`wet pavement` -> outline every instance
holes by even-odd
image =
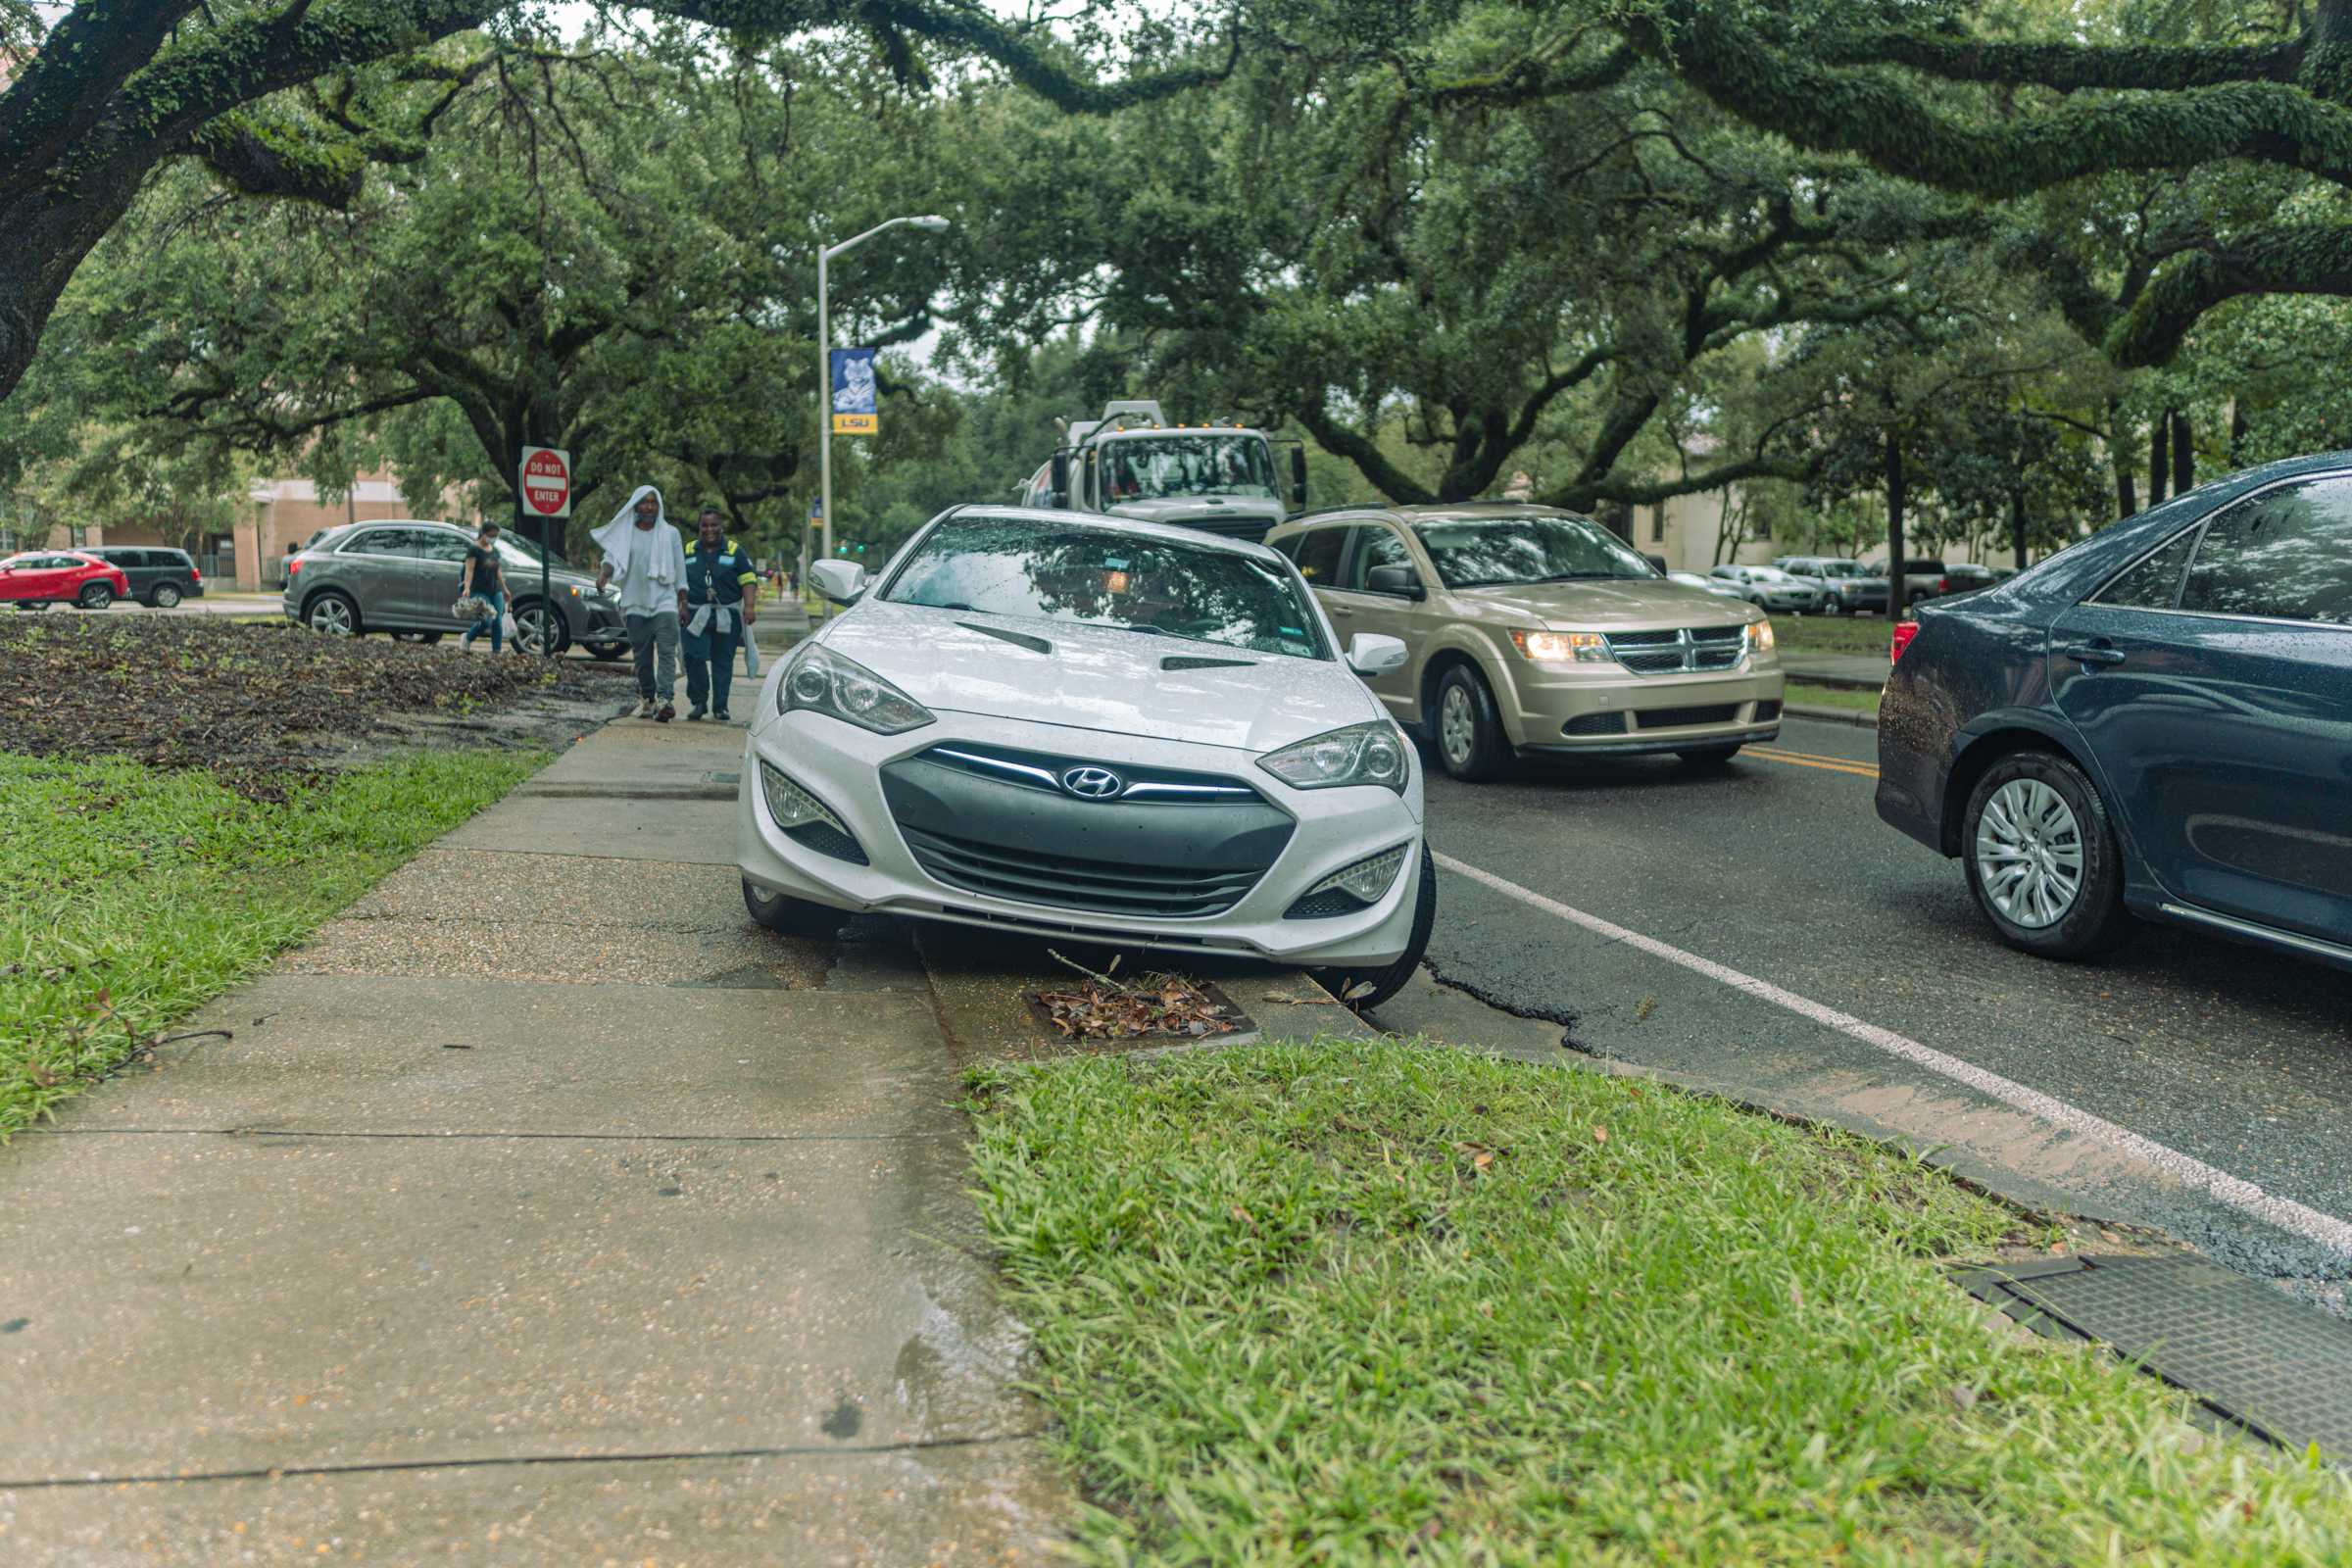
[[[1016,1389],[1022,1334],[998,1306],[970,1202],[956,1065],[903,934],[823,946],[785,942],[733,917],[732,812],[713,778],[739,766],[740,729],[621,724],[596,734],[525,789],[426,853],[254,985],[217,1001],[183,1027],[201,1032],[1,1152],[0,1278],[0,1561],[60,1561],[937,1562],[1043,1561],[1072,1497],[1035,1441],[1039,1418]]]

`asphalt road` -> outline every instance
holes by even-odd
[[[1432,772],[1429,822],[1437,854],[1508,885],[1446,869],[1430,963],[1439,978],[1517,1014],[1554,1018],[1576,1050],[1668,1071],[1758,1102],[1949,1150],[1955,1165],[2034,1201],[2062,1201],[2079,1214],[2157,1225],[2223,1261],[2342,1311],[2352,1259],[2340,1247],[2352,1206],[2352,985],[2341,972],[2180,932],[2150,928],[2101,967],[2055,965],[2003,948],[1979,918],[1959,868],[1880,823],[1873,810],[1876,736],[1870,729],[1792,719],[1780,737],[1714,773],[1690,773],[1670,760],[1528,764],[1505,782],[1468,787]],[[2127,1131],[2034,1109],[2017,1085]],[[1821,1018],[1823,1008],[1905,1038],[1896,1045]],[[2194,1161],[2260,1189],[2224,1191]],[[1907,1059],[1907,1042],[1965,1065]],[[1670,946],[1697,965],[1628,941],[1627,933]]]

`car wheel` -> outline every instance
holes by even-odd
[[[439,631],[396,631],[389,634],[395,641],[425,645],[437,644],[445,634]]]
[[[1513,754],[1501,728],[1492,696],[1482,675],[1470,665],[1454,664],[1439,680],[1436,701],[1436,744],[1441,763],[1452,778],[1473,782],[1491,780],[1504,772]]]
[[[623,643],[603,642],[584,645],[589,655],[596,660],[609,662],[619,659],[627,650],[627,645]]]
[[[79,608],[90,611],[102,611],[109,608],[115,600],[115,592],[111,585],[102,581],[93,581],[86,584],[79,590],[75,602]]]
[[[314,631],[332,636],[356,636],[362,632],[362,624],[357,605],[347,594],[332,591],[319,594],[305,610],[305,621]]]
[[[1434,924],[1436,906],[1435,864],[1425,842],[1420,853],[1420,880],[1406,952],[1391,964],[1374,970],[1324,968],[1310,971],[1311,977],[1334,997],[1358,1009],[1374,1007],[1394,997],[1414,974],[1424,956]]]
[[[176,608],[182,601],[181,591],[174,585],[169,583],[160,584],[153,590],[149,602],[153,608],[167,610]]]
[[[1839,615],[1845,613],[1846,608],[1841,598],[1832,595],[1821,608],[1825,614]]]
[[[744,877],[742,884],[743,901],[752,918],[764,927],[779,934],[808,940],[826,941],[835,938],[850,916],[846,911],[772,892]]]
[[[534,656],[561,655],[568,648],[570,641],[567,625],[560,612],[552,611],[543,604],[533,603],[514,610],[515,641],[524,651]],[[552,639],[552,649],[546,645]]]
[[[2001,940],[2025,952],[2059,959],[2082,959],[2110,951],[2129,935],[2132,920],[2124,906],[2121,856],[2105,804],[2088,778],[2069,760],[2047,753],[2028,751],[2005,756],[1990,766],[1973,789],[1963,824],[1962,855],[1971,890]]]
[[[1680,763],[1692,768],[1709,768],[1721,766],[1731,761],[1742,748],[1743,742],[1734,744],[1679,750],[1675,754]]]

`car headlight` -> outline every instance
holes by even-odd
[[[1604,635],[1591,632],[1514,631],[1509,634],[1519,652],[1533,662],[1610,662],[1611,659]]]
[[[1345,727],[1301,741],[1258,759],[1258,765],[1293,787],[1303,790],[1358,785],[1382,786],[1401,795],[1408,776],[1406,746],[1400,731],[1391,721],[1377,720]]]
[[[1758,620],[1747,624],[1748,647],[1751,654],[1769,654],[1774,652],[1776,645],[1775,634],[1769,620]]]
[[[808,710],[823,713],[879,734],[894,735],[934,723],[935,715],[895,687],[858,663],[813,643],[806,643],[778,682],[778,712]]]

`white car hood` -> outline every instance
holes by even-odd
[[[873,601],[859,604],[817,636],[823,646],[862,664],[934,711],[964,711],[1263,754],[1322,732],[1383,716],[1378,702],[1345,662],[1248,652],[1213,644],[1062,621],[957,612]],[[1232,667],[1166,670],[1161,662],[1169,658],[1249,661]],[[1052,654],[1036,652],[975,628],[985,626],[1053,644]]]

